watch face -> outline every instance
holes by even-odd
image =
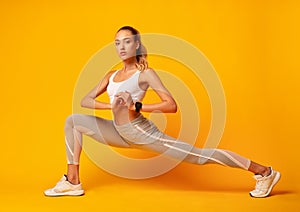
[[[142,103],[140,102],[136,102],[135,104],[136,112],[139,112],[142,107]]]

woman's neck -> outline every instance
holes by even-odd
[[[128,59],[123,61],[123,69],[121,70],[126,71],[127,71],[131,70],[136,69],[136,62],[137,64],[136,58],[131,58],[133,59]]]

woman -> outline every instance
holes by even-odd
[[[115,44],[118,53],[123,62],[123,69],[110,72],[106,74],[99,84],[82,99],[81,106],[92,109],[111,109],[114,116],[114,120],[107,120],[97,117],[85,115],[73,114],[67,118],[65,128],[65,136],[68,164],[67,175],[64,175],[54,188],[49,189],[44,192],[46,196],[80,195],[84,194],[79,177],[79,161],[81,150],[82,138],[82,134],[86,134],[98,141],[112,146],[144,149],[162,153],[167,151],[168,155],[175,158],[184,158],[184,161],[197,164],[206,164],[211,163],[225,165],[230,167],[239,168],[252,172],[257,182],[254,190],[249,193],[253,197],[265,197],[269,195],[273,187],[280,180],[280,173],[271,168],[256,163],[233,152],[219,149],[202,149],[193,147],[187,143],[179,141],[166,135],[157,129],[153,123],[144,117],[140,112],[146,112],[159,111],[169,113],[173,113],[177,111],[177,106],[172,96],[162,83],[160,79],[153,69],[148,68],[146,57],[146,49],[142,44],[139,32],[131,26],[124,26],[117,31],[115,38]],[[146,91],[150,86],[162,100],[160,102],[152,104],[141,104]],[[105,103],[96,100],[97,97],[105,92],[106,90],[110,98],[110,103]]]

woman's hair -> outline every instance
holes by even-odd
[[[141,38],[140,34],[138,30],[130,26],[122,26],[117,32],[124,30],[127,30],[131,32],[134,37],[134,40],[139,42],[139,47],[136,51],[136,58],[138,63],[142,62],[142,63],[146,61],[147,53],[147,51],[146,47],[142,44],[141,39]]]

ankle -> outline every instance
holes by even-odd
[[[80,181],[78,180],[68,180],[68,182],[74,185],[76,185],[80,184]]]
[[[265,177],[265,176],[269,176],[271,173],[271,168],[269,167],[265,167],[264,170],[259,174],[261,175]]]
[[[70,182],[70,183],[75,185],[80,183],[79,178],[79,165],[72,164],[68,164],[67,177],[67,181]]]
[[[78,177],[70,176],[66,176],[68,182],[74,185],[80,184],[80,181]]]

